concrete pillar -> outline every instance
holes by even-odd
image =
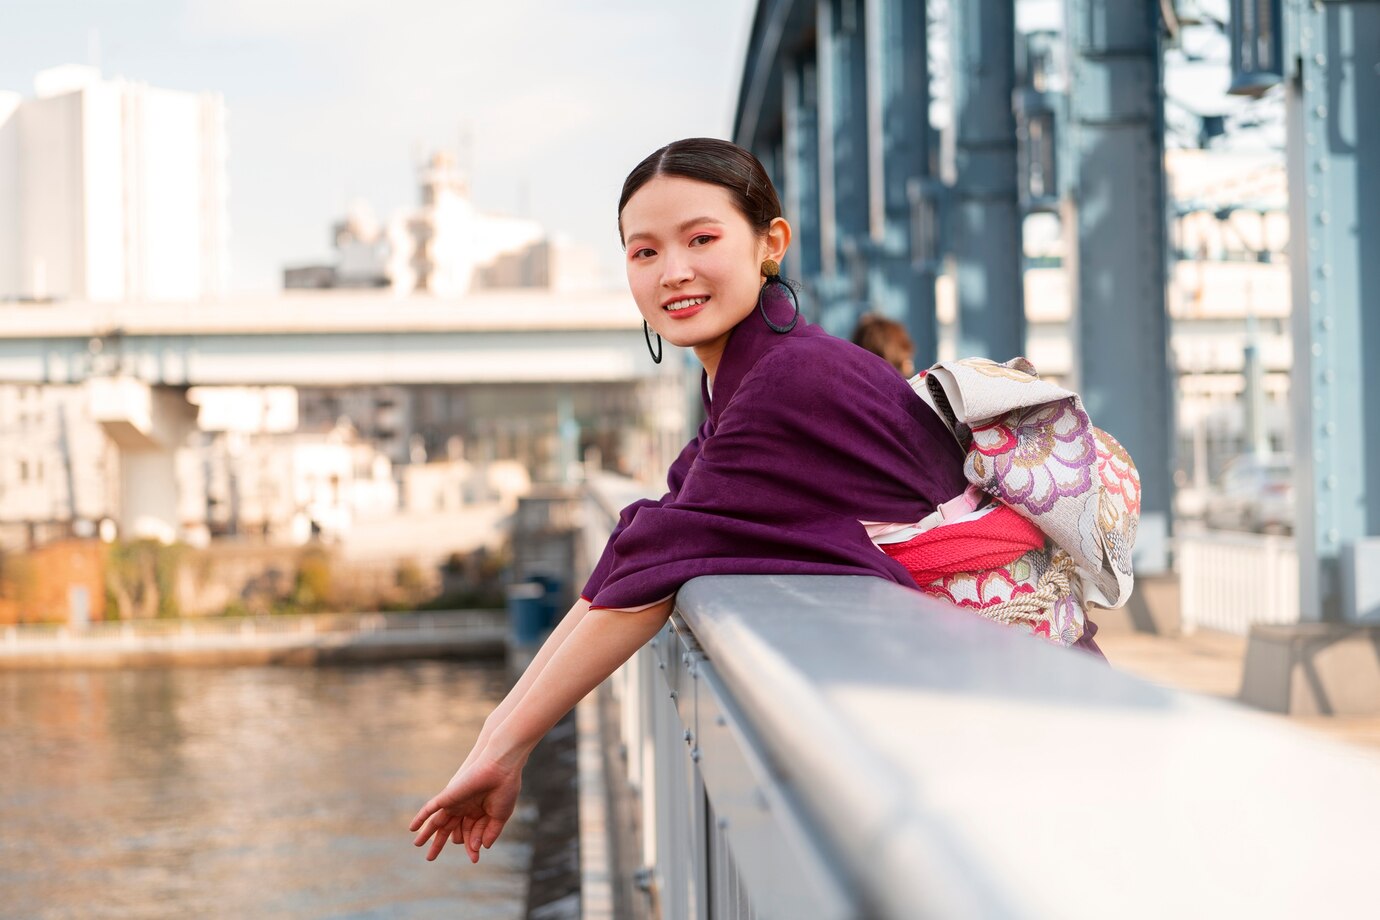
[[[958,310],[958,356],[984,356],[1000,361],[1025,353],[1025,332],[1021,216],[1016,178],[1016,130],[1012,102],[1014,86],[1014,4],[1007,0],[954,0],[949,4],[953,93],[954,166],[954,205],[950,225],[951,245]]]
[[[1073,330],[1078,356],[1075,384],[1093,421],[1118,439],[1135,459],[1141,479],[1143,505],[1134,558],[1137,575],[1166,571],[1172,503],[1173,403],[1166,300],[1167,254],[1158,5],[1104,0],[1066,0],[1065,17],[1069,67],[1069,115],[1063,152],[1072,186],[1063,210],[1073,305]]]
[[[155,539],[165,544],[181,538],[180,530],[176,452],[196,425],[196,412],[180,389],[152,386],[133,377],[92,377],[86,384],[93,416],[119,450],[120,486],[118,521],[121,536],[126,539]]]
[[[869,231],[875,257],[870,260],[870,307],[905,324],[915,346],[915,366],[922,369],[937,361],[937,330],[935,306],[935,265],[916,240],[913,198],[933,184],[930,143],[928,51],[925,4],[907,0],[867,0],[865,10],[867,61],[867,102]]]

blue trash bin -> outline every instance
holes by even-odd
[[[546,620],[543,628],[548,629],[554,628],[555,624],[564,611],[559,609],[559,602],[563,584],[562,580],[549,574],[534,574],[529,576],[528,581],[542,585],[544,591],[543,604]]]
[[[507,606],[510,634],[515,645],[537,645],[548,622],[548,616],[545,609],[545,589],[540,583],[528,582],[507,586]]]

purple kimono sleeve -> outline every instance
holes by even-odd
[[[691,464],[678,493],[669,500],[640,507],[605,552],[606,576],[590,600],[594,607],[633,608],[667,597],[693,576],[721,574],[834,574],[879,576],[913,588],[914,582],[904,568],[874,547],[859,520],[918,520],[962,483],[961,454],[930,410],[897,379],[881,379],[846,365],[825,368],[810,360],[814,352],[795,353],[784,344],[762,358],[742,383]]]
[[[612,569],[615,561],[614,544],[642,508],[658,507],[673,499],[678,493],[682,485],[702,442],[712,429],[707,419],[695,437],[684,447],[669,469],[667,478],[668,492],[660,499],[642,499],[632,503],[623,509],[599,559],[581,592],[581,598],[590,602],[604,583]]]

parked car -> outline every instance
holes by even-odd
[[[1262,532],[1292,532],[1294,520],[1294,494],[1291,458],[1284,454],[1246,454],[1231,460],[1224,468],[1219,485],[1208,496],[1204,520],[1212,527]]]

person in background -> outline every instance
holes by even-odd
[[[881,357],[898,370],[903,377],[909,379],[915,372],[913,361],[914,345],[902,324],[875,313],[867,313],[860,318],[850,339],[853,343]]]

